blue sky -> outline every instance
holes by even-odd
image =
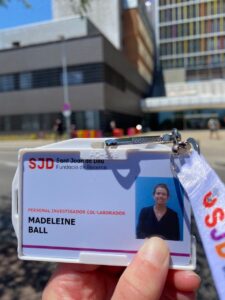
[[[26,8],[22,2],[21,0],[10,0],[7,6],[8,7],[0,6],[0,29],[16,27],[21,25],[44,21],[52,18],[51,4],[51,0],[26,0],[31,4],[31,8]]]

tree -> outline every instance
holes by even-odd
[[[0,0],[0,6],[8,6],[8,5],[10,2],[10,0]],[[23,3],[27,8],[31,7],[31,6],[28,0],[17,0]]]
[[[78,10],[81,14],[82,13],[87,11],[88,4],[89,5],[91,0],[79,0],[80,3],[79,4]],[[31,6],[30,2],[28,1],[30,0],[16,0],[21,2],[28,8],[32,7]],[[7,6],[10,2],[12,0],[0,0],[0,6]],[[70,0],[71,4],[72,6],[74,1],[74,0]]]
[[[89,6],[91,0],[80,0],[80,6],[83,11],[86,11],[88,6]]]

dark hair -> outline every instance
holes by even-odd
[[[161,184],[157,184],[154,188],[153,192],[153,196],[156,192],[157,187],[158,188],[162,188],[166,190],[167,191],[167,195],[169,198],[170,194],[169,190],[166,184],[162,183],[159,183]]]

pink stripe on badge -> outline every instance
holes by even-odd
[[[35,245],[23,245],[23,248],[29,248],[44,249],[55,250],[59,250],[78,251],[85,251],[102,252],[119,253],[123,253],[134,254],[138,252],[135,250],[124,250],[106,249],[89,248],[85,248],[67,247],[53,246]],[[190,257],[190,255],[186,253],[170,253],[171,256]]]

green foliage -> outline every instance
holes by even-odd
[[[20,1],[25,7],[30,8],[31,6],[31,5],[28,0],[17,0]],[[11,1],[9,0],[0,0],[0,6],[6,6],[6,8]]]
[[[90,4],[91,0],[79,0],[78,2],[73,0],[70,0],[70,5],[72,9],[74,12],[74,14],[79,14],[83,16],[87,11],[88,7]]]
[[[80,12],[83,13],[81,12],[86,12],[91,0],[80,0],[79,9]],[[28,1],[30,0],[16,0],[19,1],[25,5],[25,7],[30,8],[31,6],[30,2]],[[0,0],[0,6],[8,6],[8,4],[9,4],[11,0]],[[73,4],[73,0],[69,0],[71,1],[71,4]],[[40,1],[42,0],[38,0]]]
[[[0,5],[6,6],[6,5],[8,1],[6,0],[0,0]]]
[[[87,7],[89,6],[90,2],[90,0],[80,0],[80,6],[83,11],[87,11]]]

